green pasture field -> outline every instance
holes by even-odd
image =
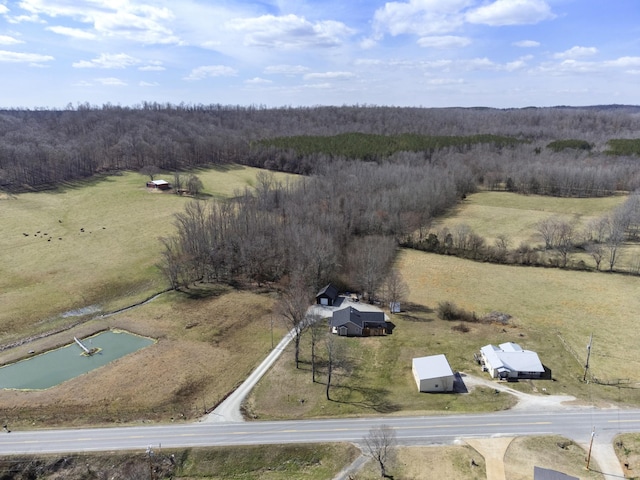
[[[65,185],[54,191],[9,195],[0,193],[0,217],[2,224],[0,235],[0,332],[1,343],[73,322],[75,317],[63,317],[66,312],[80,315],[87,306],[106,311],[132,304],[166,288],[167,282],[156,266],[162,248],[159,238],[174,233],[173,217],[192,199],[167,192],[152,192],[145,187],[148,176],[126,171],[123,175],[111,176]],[[254,184],[258,169],[239,166],[225,166],[195,172],[204,184],[203,196],[228,198]],[[172,182],[172,174],[155,176]]]

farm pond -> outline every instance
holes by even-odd
[[[74,340],[68,345],[52,350],[0,367],[0,389],[38,390],[46,389],[105,365],[117,359],[153,344],[155,340],[120,330],[108,330],[79,340],[79,343]]]

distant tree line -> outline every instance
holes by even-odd
[[[317,173],[328,160],[347,159],[394,161],[408,153],[413,163],[464,163],[471,168],[475,182],[526,193],[573,195],[607,194],[613,189],[634,190],[640,182],[631,167],[637,163],[640,122],[639,107],[609,106],[586,108],[535,108],[519,109],[457,108],[437,109],[366,106],[276,108],[211,105],[164,104],[145,102],[135,107],[78,105],[61,110],[0,110],[0,188],[16,191],[45,188],[101,173],[155,167],[166,173],[185,171],[197,166],[237,163],[309,175]]]

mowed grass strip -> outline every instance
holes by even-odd
[[[636,351],[640,338],[636,323],[637,312],[640,307],[640,278],[626,275],[562,270],[558,269],[495,265],[409,250],[404,250],[399,257],[399,268],[410,289],[409,301],[435,309],[440,302],[449,301],[480,316],[496,311],[513,315],[512,323],[525,331],[522,339],[506,331],[494,336],[492,343],[516,341],[526,348],[538,351],[543,363],[552,369],[554,377],[565,378],[571,385],[570,376],[576,375],[572,362],[579,367],[586,359],[586,346],[593,332],[593,343],[590,362],[591,374],[603,380],[630,379],[631,385],[637,387],[640,359]],[[559,335],[568,343],[569,350],[558,343]],[[637,390],[633,390],[628,395],[637,397]],[[619,394],[614,388],[611,394],[615,396]]]
[[[0,198],[0,215],[3,225],[0,235],[0,303],[3,307],[0,313],[0,337],[3,342],[38,331],[46,331],[59,324],[73,321],[60,317],[63,313],[94,305],[105,311],[129,305],[165,288],[168,284],[157,268],[162,248],[159,238],[174,234],[173,218],[192,198],[151,191],[144,186],[148,178],[132,171],[117,175],[61,187],[58,191],[21,194]],[[254,184],[258,169],[236,166],[195,171],[204,184],[204,194],[226,199]],[[170,175],[157,177],[173,181]],[[283,174],[276,178],[289,178]]]

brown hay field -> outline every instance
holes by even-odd
[[[167,283],[156,267],[161,249],[159,238],[174,233],[173,218],[191,198],[147,190],[144,184],[149,178],[130,171],[118,176],[111,176],[62,187],[55,191],[6,195],[0,198],[3,226],[0,236],[0,303],[3,307],[0,313],[0,344],[39,332],[45,332],[75,321],[76,317],[62,317],[66,313],[92,306],[104,312],[135,303],[165,288]],[[227,198],[254,183],[258,169],[236,166],[197,171],[204,185],[204,194]],[[172,182],[172,174],[165,178]],[[290,178],[281,174],[278,178]]]
[[[523,338],[507,329],[493,336],[491,343],[516,341],[526,348],[538,351],[543,363],[551,369],[554,377],[565,381],[572,394],[582,397],[606,398],[610,400],[627,399],[637,405],[640,359],[636,352],[640,339],[640,332],[635,328],[636,313],[640,307],[640,277],[628,275],[570,271],[558,269],[494,265],[409,250],[403,250],[399,258],[398,266],[410,288],[409,301],[435,310],[440,302],[449,301],[466,310],[482,316],[494,311],[506,313],[513,317],[510,323],[522,330]],[[587,388],[578,381],[582,378],[586,356],[586,346],[593,332],[593,343],[590,362],[590,373],[601,380],[628,379],[630,383],[619,388],[592,385]]]
[[[269,296],[246,291],[211,291],[208,297],[192,299],[181,293],[168,293],[150,303],[117,315],[91,321],[69,331],[0,353],[0,362],[5,363],[27,355],[29,350],[44,351],[73,341],[73,336],[82,337],[106,328],[118,328],[157,339],[156,343],[85,374],[45,390],[22,391],[0,390],[0,417],[11,424],[28,428],[55,425],[93,425],[150,421],[192,421],[217,404],[261,362],[271,349],[271,319],[273,299]],[[285,330],[281,325],[274,324],[274,336],[280,340]]]

